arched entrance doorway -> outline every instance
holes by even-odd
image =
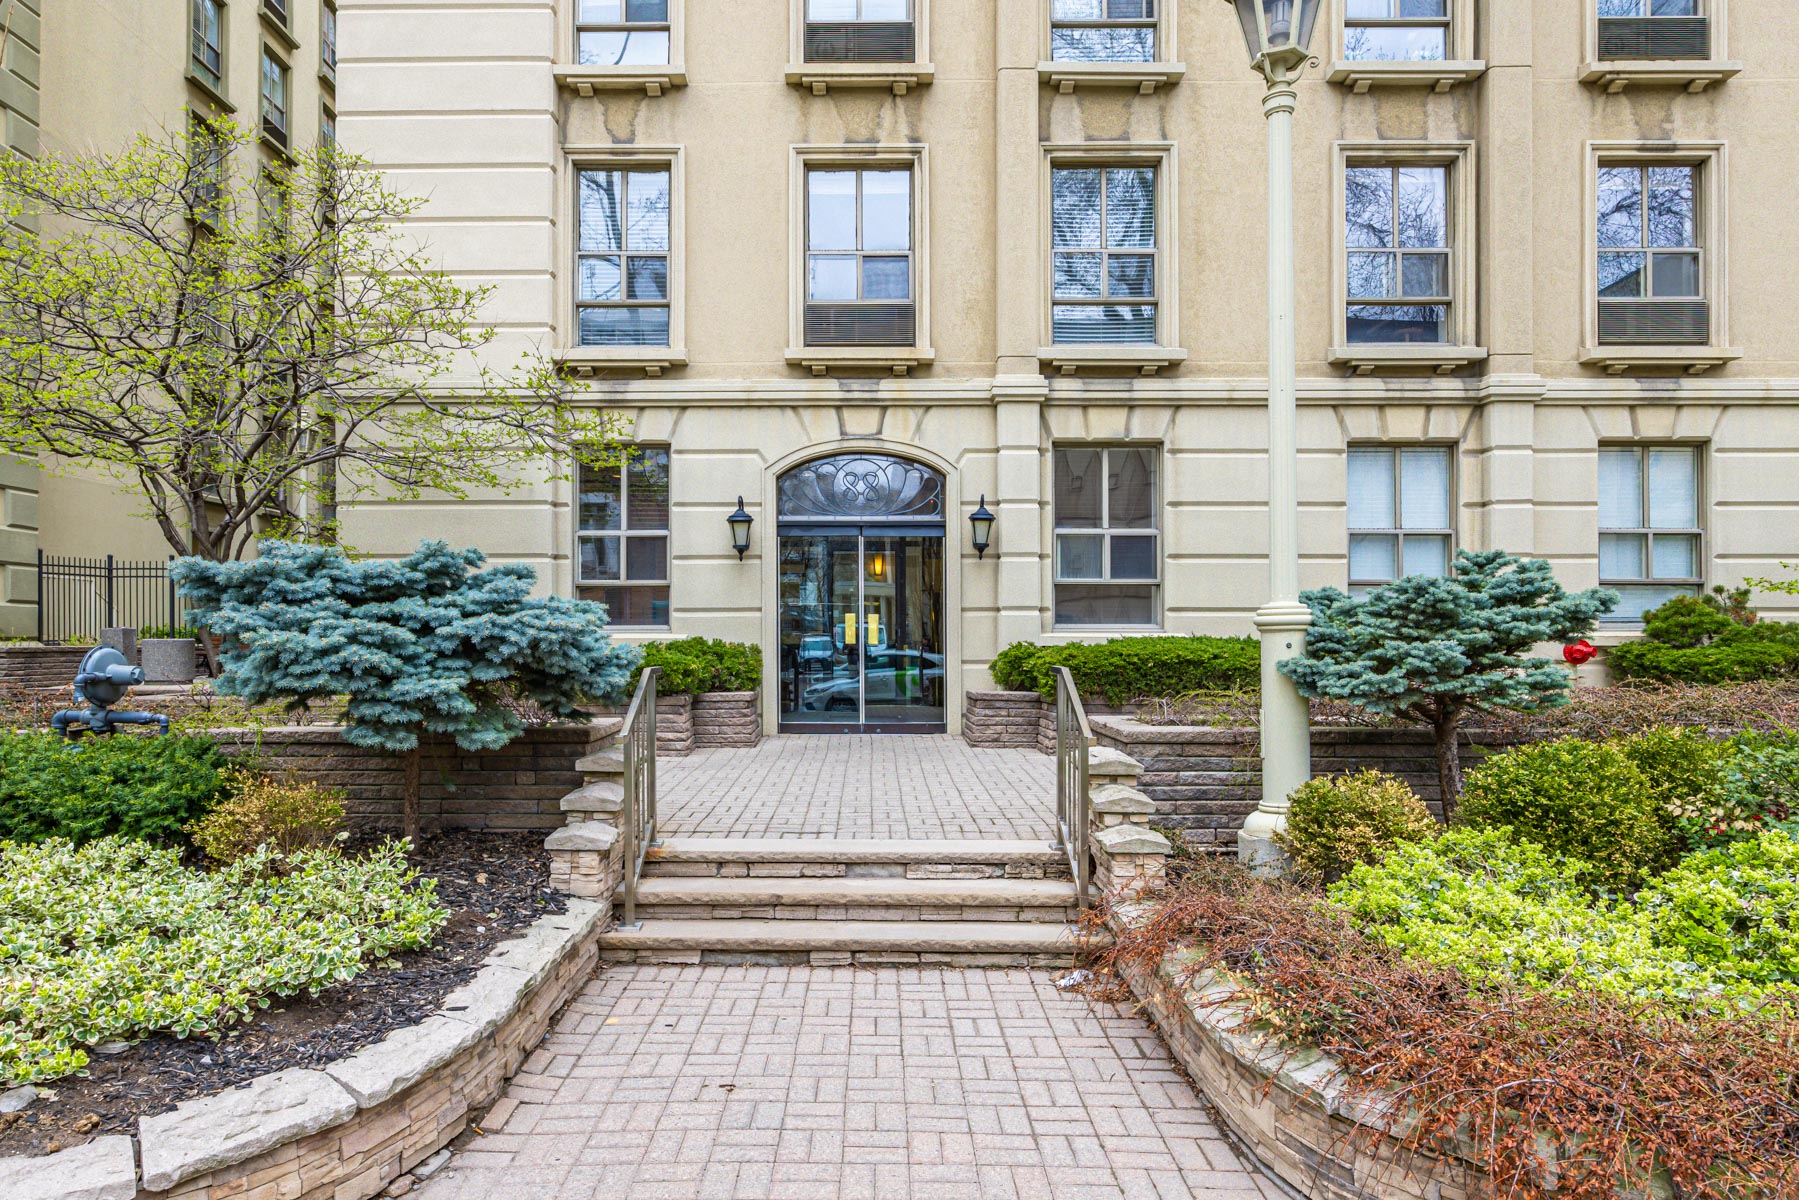
[[[783,732],[924,733],[946,729],[944,607],[945,501],[944,476],[925,464],[888,455],[852,452],[813,460],[788,471],[778,480],[780,726]]]

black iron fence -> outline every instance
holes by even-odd
[[[105,628],[126,627],[171,631],[186,624],[185,608],[167,571],[172,558],[161,561],[124,561],[109,555],[98,559],[47,555],[40,550],[37,557],[38,641],[48,643],[93,643]]]

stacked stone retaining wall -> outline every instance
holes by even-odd
[[[425,829],[556,829],[565,822],[560,799],[583,783],[576,763],[616,733],[619,721],[601,718],[587,725],[529,729],[510,745],[497,751],[465,751],[448,739],[434,738],[426,742],[421,769],[421,815]],[[246,730],[227,730],[210,733],[228,754],[255,759],[263,770],[317,781],[345,792],[351,824],[362,828],[399,829],[404,785],[404,764],[401,755],[350,745],[336,726],[309,726]]]
[[[36,689],[70,689],[81,662],[91,647],[10,645],[0,647],[0,684],[9,684]]]
[[[1144,763],[1145,771],[1138,786],[1158,804],[1158,825],[1180,830],[1187,843],[1203,848],[1233,846],[1246,817],[1257,809],[1261,783],[1258,736],[1255,729],[1218,729],[1149,725],[1127,717],[1102,716],[1091,719],[1098,743],[1117,749]],[[1313,773],[1321,775],[1376,769],[1405,779],[1435,814],[1441,816],[1441,797],[1433,739],[1428,729],[1372,729],[1316,727],[1312,732]],[[1516,739],[1477,732],[1463,742],[1464,767],[1491,751],[1515,743]]]
[[[693,746],[697,748],[718,747],[752,747],[758,745],[762,736],[761,708],[758,691],[704,693],[693,698],[692,713]]]

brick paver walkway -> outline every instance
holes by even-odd
[[[1055,989],[1053,973],[1028,971],[739,967],[616,967],[597,975],[513,1082],[485,1127],[422,1192],[424,1200],[657,1200],[963,1198],[1276,1200],[1277,1193],[1236,1158],[1143,1019]]]
[[[1054,821],[1055,769],[1053,757],[1027,749],[975,749],[956,736],[780,736],[767,738],[756,749],[705,749],[657,764],[661,834],[682,837],[899,839],[904,840],[1049,840]]]

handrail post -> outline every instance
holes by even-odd
[[[628,707],[620,733],[624,763],[624,802],[622,810],[623,858],[620,888],[623,893],[624,926],[636,928],[636,892],[648,848],[657,843],[656,765],[657,749],[657,710],[660,668],[650,667],[642,671],[637,688]]]
[[[1057,828],[1057,848],[1066,851],[1075,887],[1078,907],[1084,909],[1089,905],[1091,812],[1089,752],[1095,741],[1071,672],[1065,667],[1055,667],[1056,686]]]

